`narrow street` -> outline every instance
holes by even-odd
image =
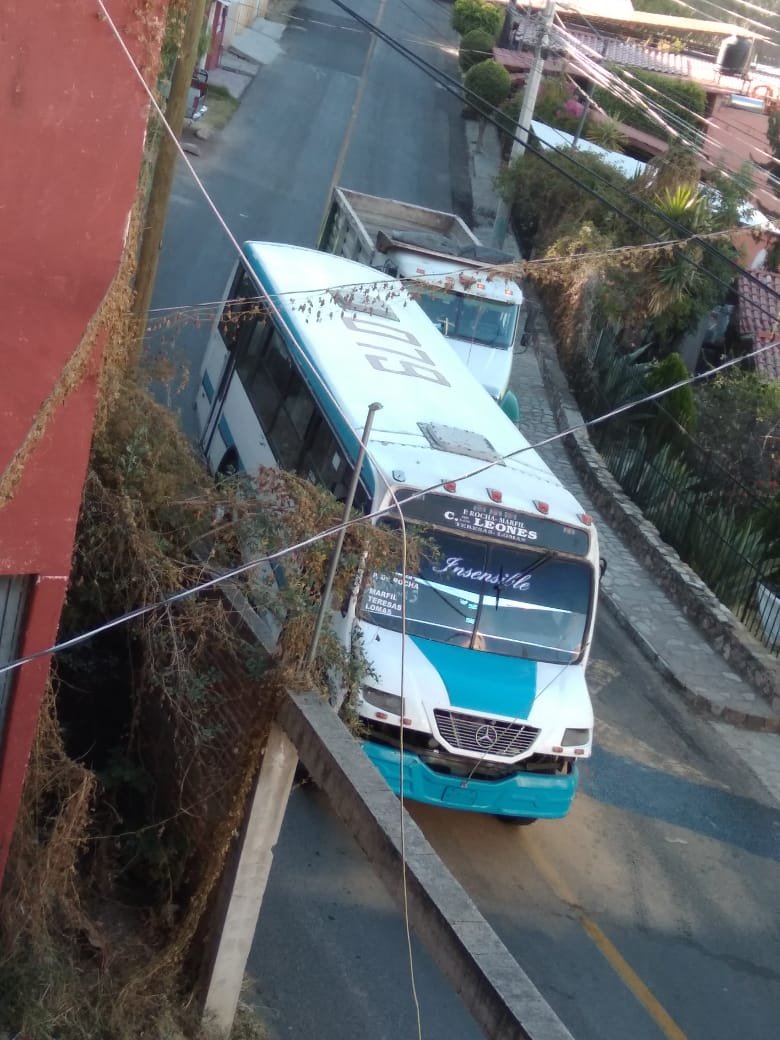
[[[691,717],[679,699],[602,610],[589,675],[598,722],[595,753],[569,818],[518,829],[481,816],[413,807],[412,813],[426,835],[577,1040],[733,1040],[775,1040],[780,1002],[780,925],[776,908],[780,883],[780,811],[769,795],[735,760],[710,723]],[[296,5],[277,60],[259,70],[231,124],[193,162],[236,236],[313,245],[332,183],[445,209],[464,206],[467,156],[459,103],[380,42],[375,43],[327,0]],[[416,1037],[406,938],[401,917],[319,792],[304,785],[291,798],[249,966],[254,987],[243,997],[257,1008],[275,1038]],[[177,175],[152,307],[186,307],[220,298],[233,261],[230,247],[183,167]],[[457,59],[435,43],[456,43],[449,22],[451,5],[430,0],[363,0],[359,12],[454,75]],[[443,977],[415,942],[414,966],[425,1040],[470,1040],[480,1035]],[[169,401],[191,433],[193,393],[186,375],[198,369],[210,308],[205,307],[180,327],[155,337],[154,346],[177,367],[181,391]]]

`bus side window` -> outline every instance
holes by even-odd
[[[244,341],[239,351],[236,364],[236,371],[262,427],[266,432],[276,413],[279,402],[279,394],[267,376],[264,361],[268,348],[268,322],[257,320],[248,339]]]
[[[232,351],[236,346],[246,323],[259,314],[261,305],[255,283],[242,264],[239,264],[229,294],[229,298],[224,308],[218,325],[220,333],[228,351]]]
[[[269,438],[278,461],[283,468],[300,471],[304,467],[302,458],[305,436],[315,409],[315,404],[310,392],[297,371],[293,371],[288,389],[269,432]]]
[[[309,434],[307,448],[303,461],[303,470],[313,470],[317,475],[318,482],[327,489],[334,493],[340,482],[339,477],[345,463],[340,449],[329,427],[322,416],[318,416],[316,421],[312,425]]]

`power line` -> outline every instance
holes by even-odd
[[[613,184],[597,171],[586,167],[572,155],[554,146],[547,146],[551,151],[577,168],[581,169],[649,212],[692,242],[700,242],[706,251],[780,301],[780,293],[764,283],[729,257],[667,215],[658,207],[639,196],[632,195],[626,190]],[[386,43],[460,100],[470,100],[483,114],[487,108],[491,114],[485,114],[485,118],[500,131],[505,129],[494,116],[501,116],[500,110],[490,105],[455,80],[412,52],[340,0],[332,0],[336,5],[349,13]],[[663,241],[633,215],[626,212],[568,171],[554,162],[542,151],[526,142],[526,149],[580,189],[609,208],[643,233],[658,241]],[[716,274],[681,252],[681,259],[727,291],[732,287]],[[757,303],[755,308],[774,320],[776,316]]]
[[[0,666],[0,676],[35,660],[70,649],[116,627],[220,585],[252,570],[264,563],[268,563],[305,548],[354,525],[392,514],[399,508],[394,504],[353,519],[343,524],[339,523],[298,542],[252,560],[203,582],[127,612],[80,634]],[[730,368],[777,348],[780,344],[777,340],[735,358],[730,359],[704,372],[686,378],[634,401],[624,403],[601,415],[575,424],[558,433],[503,455],[494,462],[487,463],[456,477],[451,477],[405,496],[404,502],[410,502],[440,489],[449,481],[461,482],[482,474],[502,462],[539,449],[572,434],[598,425],[647,403],[659,400],[678,389],[706,380]]]
[[[0,674],[4,674],[42,657],[70,649],[115,627],[214,587],[251,570],[263,563],[275,560],[338,532],[343,525],[335,526],[286,548],[248,562],[223,574],[185,590],[181,590],[151,604],[140,606],[94,628],[44,649],[14,660],[0,667]],[[640,405],[660,399],[677,389],[711,377],[731,367],[776,348],[780,342],[772,342],[697,375],[681,380],[669,387],[618,407],[603,415],[583,422],[539,442],[507,454],[504,459],[515,457],[527,451],[535,450],[575,432],[604,422]],[[180,145],[179,151],[215,216],[249,271],[251,267],[244,253],[188,159]],[[97,0],[111,29],[167,130],[171,132],[159,107],[102,0]],[[345,526],[386,515],[390,510],[380,510],[349,522]],[[489,463],[455,479],[464,480],[490,469],[495,464]],[[409,502],[441,487],[442,482],[408,496]],[[333,0],[337,5],[352,13],[340,0]]]
[[[595,260],[667,250],[696,243],[689,237],[680,239],[662,240],[625,246],[617,246],[602,250],[588,250],[570,255],[539,257],[531,259],[520,258],[499,264],[487,263],[480,265],[486,277],[503,276],[510,280],[520,277],[530,268],[551,267],[589,260]],[[147,333],[173,328],[179,317],[186,318],[198,311],[212,309],[211,316],[216,316],[217,311],[235,305],[260,303],[264,297],[257,296],[205,301],[197,303],[155,308],[151,313],[162,315],[147,324]],[[309,290],[310,295],[323,295],[337,291],[346,291],[371,288],[381,284],[372,280],[340,283]],[[392,276],[392,282],[400,284],[407,289],[428,285],[423,276]],[[709,239],[724,238],[746,228],[737,226],[730,228],[701,234],[696,238]],[[299,289],[283,292],[266,293],[269,298],[279,300],[301,294]],[[433,277],[440,278],[457,275],[462,271],[459,267],[439,272]],[[471,258],[463,257],[462,262],[467,265]],[[166,325],[166,315],[170,315],[171,323]]]

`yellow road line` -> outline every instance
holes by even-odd
[[[531,841],[526,848],[537,870],[556,896],[574,910],[583,929],[628,989],[645,1009],[667,1040],[688,1040],[686,1035],[643,981],[601,929],[581,908],[574,894],[563,879],[554,872]]]
[[[377,36],[372,34],[361,73],[361,77],[350,117],[336,162],[328,193],[328,200],[332,195],[333,190],[338,184],[349,147],[356,122],[361,108],[366,86],[368,69],[376,46]],[[381,26],[386,0],[381,1],[375,24],[377,28]]]

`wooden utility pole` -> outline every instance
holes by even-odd
[[[148,314],[157,268],[163,233],[178,152],[174,141],[168,132],[163,130],[150,191],[138,260],[133,313],[139,324],[141,339]],[[182,41],[173,72],[165,117],[178,141],[183,129],[188,94],[195,69],[208,0],[190,0]]]

